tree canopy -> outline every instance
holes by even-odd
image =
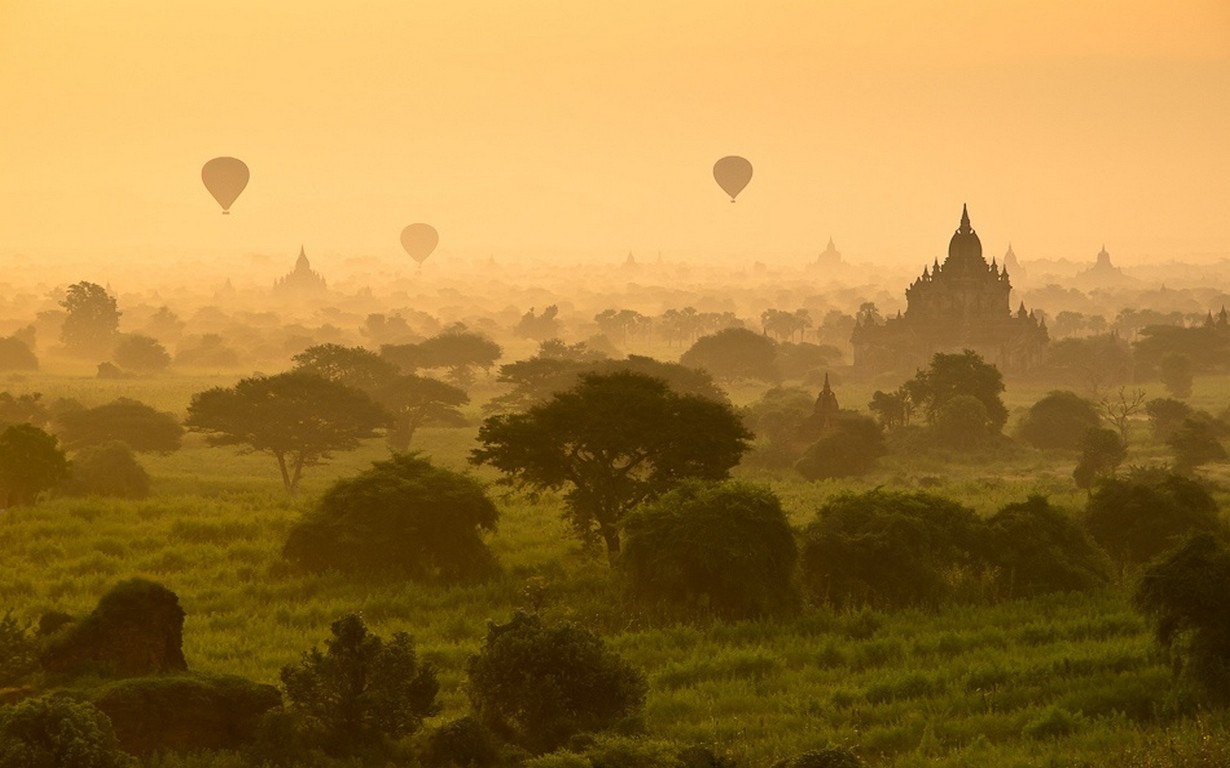
[[[8,426],[0,434],[0,506],[14,506],[32,504],[41,492],[51,489],[69,474],[69,464],[55,437],[32,424],[20,423]]]
[[[328,460],[334,451],[355,449],[365,439],[374,437],[389,421],[388,413],[363,392],[309,373],[289,372],[273,376],[244,378],[231,388],[213,388],[192,396],[185,425],[191,430],[203,432],[211,445],[237,445],[243,450],[270,453],[276,459],[285,488],[293,493],[298,486],[303,468]]]
[[[1070,391],[1054,390],[1034,403],[1022,419],[1018,428],[1020,438],[1037,448],[1073,450],[1078,448],[1087,430],[1102,426],[1097,404]]]
[[[605,541],[609,555],[619,552],[619,524],[626,512],[641,502],[657,496],[685,477],[722,480],[739,461],[751,437],[729,405],[693,395],[679,395],[658,379],[628,371],[584,376],[578,385],[525,412],[489,417],[479,431],[481,447],[471,452],[471,462],[489,464],[507,474],[506,481],[537,490],[568,488],[565,498],[569,517],[577,533],[587,540],[596,533]]]
[[[948,402],[960,396],[970,396],[979,400],[985,408],[988,423],[994,432],[999,432],[1006,422],[1008,414],[1000,396],[1004,389],[1002,374],[995,366],[984,362],[980,355],[970,349],[956,354],[936,353],[928,369],[919,372],[904,385],[914,405],[922,408],[929,422],[935,422]]]
[[[61,339],[69,351],[80,354],[105,354],[109,352],[117,337],[120,315],[115,298],[109,295],[104,287],[93,283],[84,281],[68,287],[64,298],[59,304],[67,311],[61,331]]]
[[[707,371],[718,379],[727,381],[758,380],[773,383],[781,379],[776,363],[775,343],[767,337],[744,328],[727,328],[709,336],[701,336],[680,358],[681,364]]]
[[[173,414],[159,411],[144,403],[127,398],[120,398],[112,402],[91,408],[66,408],[58,411],[54,420],[56,430],[66,449],[74,451],[87,447],[118,440],[127,443],[134,451],[165,453],[176,451],[181,447],[183,429]]]

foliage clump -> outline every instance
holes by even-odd
[[[394,573],[414,579],[453,582],[483,577],[495,568],[494,558],[482,539],[482,531],[494,531],[499,513],[476,479],[432,465],[427,459],[400,453],[360,474],[337,481],[324,495],[318,505],[292,528],[283,551],[287,558],[312,571],[336,570],[349,573]]]
[[[20,622],[13,616],[11,611],[7,611],[0,619],[0,689],[19,684],[37,667],[37,645],[29,633],[29,624]]]
[[[886,453],[885,441],[879,425],[871,418],[854,413],[843,412],[836,419],[832,427],[819,437],[803,454],[795,464],[795,468],[807,479],[815,480],[864,475],[873,468],[877,459]]]
[[[309,740],[330,754],[351,755],[363,750],[378,752],[387,739],[395,739],[416,732],[424,719],[438,712],[436,670],[432,664],[418,662],[413,641],[407,633],[395,633],[389,642],[369,632],[360,616],[350,614],[331,624],[332,639],[326,640],[324,653],[315,647],[304,653],[298,664],[283,667],[280,675],[291,711],[301,718]]]
[[[634,510],[624,521],[625,548],[618,562],[634,594],[646,600],[661,600],[680,606],[706,607],[724,618],[754,617],[793,608],[796,604],[792,579],[797,556],[795,537],[777,496],[770,489],[734,481],[712,485],[693,480]]]
[[[842,747],[828,747],[823,749],[807,751],[788,759],[781,760],[774,764],[773,768],[863,768],[864,762],[849,749]]]
[[[840,495],[823,505],[803,533],[802,562],[804,585],[817,601],[838,606],[904,607],[937,605],[952,593],[954,586],[949,576],[956,571],[972,572],[982,566],[979,556],[981,524],[972,510],[948,499],[930,494],[876,490],[864,493]]]
[[[182,442],[183,428],[173,414],[159,411],[144,403],[128,398],[120,398],[112,402],[92,408],[68,408],[60,410],[55,417],[55,428],[66,449],[72,451],[113,441],[122,441],[138,452],[169,453],[180,449]]]
[[[69,474],[69,463],[56,438],[38,427],[24,422],[7,426],[0,434],[0,508],[33,504],[41,493],[53,488]]]
[[[575,734],[608,729],[637,714],[643,706],[647,687],[643,674],[609,649],[598,635],[571,624],[549,626],[536,615],[518,612],[507,624],[490,624],[482,650],[467,663],[470,700],[479,718],[496,733],[538,754],[559,747]]]
[[[150,476],[137,460],[132,450],[126,443],[119,441],[110,441],[88,447],[78,452],[73,458],[70,476],[61,491],[70,495],[93,495],[119,498],[142,499],[148,496],[150,488]]]
[[[93,705],[63,696],[46,696],[26,700],[10,706],[0,707],[0,768],[131,768],[137,764],[134,758],[121,750],[109,719]]]
[[[1045,497],[1035,495],[1023,502],[1013,503],[1002,508],[986,522],[987,558],[998,570],[998,579],[1003,593],[1011,597],[1030,596],[1052,592],[1083,591],[1105,584],[1109,575],[1109,561],[1075,520],[1049,504]]]
[[[1049,393],[1030,407],[1018,426],[1018,434],[1022,440],[1037,448],[1048,449],[1076,450],[1080,447],[1082,439],[1087,431],[1101,426],[1101,417],[1096,403],[1081,397],[1073,392],[1064,390],[1057,390]]]
[[[1205,488],[1195,481],[1178,475],[1164,474],[1156,477],[1143,473],[1129,478],[1104,480],[1091,495],[1086,507],[1084,525],[1098,544],[1121,566],[1133,567],[1143,565],[1191,534],[1200,533],[1217,533],[1222,530],[1216,502]]]

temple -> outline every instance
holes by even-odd
[[[908,373],[928,365],[934,353],[971,349],[1006,373],[1023,373],[1040,363],[1048,338],[1045,322],[1021,305],[1015,314],[1010,309],[1011,286],[1007,270],[983,259],[981,242],[970,223],[968,211],[964,206],[959,227],[950,240],[947,259],[941,264],[937,260],[906,289],[907,311],[883,322],[866,320],[856,323],[851,339],[856,370],[870,374],[893,371]]]
[[[311,268],[302,245],[301,250],[293,270],[289,273],[275,282],[273,287],[275,294],[298,296],[322,294],[327,290],[325,279]]]

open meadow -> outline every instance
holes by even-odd
[[[497,500],[501,521],[487,541],[501,564],[498,576],[481,584],[450,588],[299,573],[280,556],[289,528],[335,479],[352,475],[389,454],[380,440],[306,471],[298,494],[285,493],[270,456],[207,446],[199,435],[189,434],[181,451],[141,458],[153,481],[150,498],[139,501],[61,498],[0,512],[0,608],[29,621],[52,609],[82,615],[117,581],[140,575],[173,589],[185,610],[184,653],[193,671],[241,675],[277,685],[279,670],[327,637],[331,621],[357,611],[376,633],[410,632],[422,657],[438,664],[442,713],[427,726],[466,714],[465,663],[481,646],[489,621],[504,622],[519,607],[598,630],[614,650],[645,672],[650,687],[637,740],[705,745],[745,766],[762,766],[809,749],[845,745],[874,766],[1213,766],[1230,764],[1230,719],[1223,712],[1194,715],[1173,687],[1171,667],[1129,599],[1131,575],[1097,592],[997,602],[976,593],[932,611],[842,611],[810,606],[794,618],[723,623],[699,614],[691,621],[668,618],[626,599],[600,550],[580,545],[563,520],[560,499],[508,494],[486,466],[472,470]],[[739,469],[735,475],[773,487],[796,528],[811,521],[819,504],[839,493],[877,488],[926,489],[972,507],[982,516],[1039,492],[1075,516],[1085,501],[1070,479],[1075,455],[1016,446],[970,456],[886,456],[872,473],[856,480],[808,482],[790,471]],[[182,416],[193,391],[231,384],[235,377],[169,377],[118,382],[37,373],[9,384],[9,389],[101,403],[122,393]],[[485,401],[498,385],[479,380],[466,429],[423,428],[412,445],[438,465],[465,471]],[[1230,377],[1199,379],[1192,404],[1217,411],[1230,401]],[[1159,461],[1165,457],[1143,422],[1135,428],[1128,463]],[[1015,415],[1046,390],[1010,382],[1004,398]],[[853,386],[837,390],[846,407],[862,408],[871,391]],[[1212,474],[1221,508],[1230,508],[1224,470]],[[760,389],[735,390],[735,402],[754,400]]]

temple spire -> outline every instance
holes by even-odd
[[[971,226],[967,208],[967,204],[963,203],[963,210],[960,225],[960,232],[966,233],[971,231]]]

